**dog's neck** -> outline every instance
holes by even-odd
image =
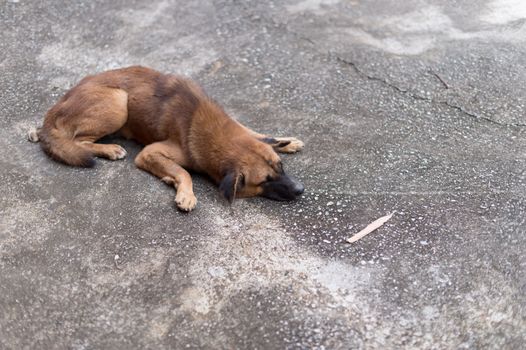
[[[193,134],[190,141],[191,143],[192,156],[196,170],[207,169],[207,173],[216,181],[220,181],[223,175],[224,168],[240,161],[239,155],[244,153],[248,142],[258,142],[249,133],[247,129],[230,117],[218,104],[211,100],[208,100],[201,103],[193,116],[194,122],[200,125],[207,125],[206,130],[200,130],[199,134]]]

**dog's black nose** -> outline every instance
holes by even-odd
[[[295,196],[299,196],[300,195],[304,192],[305,188],[304,187],[301,183],[298,183],[294,185],[293,192]]]

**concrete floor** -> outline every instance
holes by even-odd
[[[168,348],[281,349],[285,348],[352,349],[424,348],[429,349],[519,349],[526,341],[526,66],[526,4],[520,0],[405,0],[175,1],[169,0],[57,1],[0,0],[0,349],[153,349]],[[127,160],[116,162],[100,160],[94,169],[77,169],[54,163],[24,137],[27,130],[41,123],[44,113],[65,91],[85,75],[135,63],[194,77],[237,119],[261,132],[302,138],[307,146],[301,154],[283,157],[286,169],[304,181],[307,193],[296,203],[278,203],[263,199],[238,200],[230,208],[207,178],[194,177],[198,208],[187,216],[174,209],[174,190],[132,165],[140,145],[117,139],[129,152]],[[351,246],[344,240],[372,221],[395,210],[395,215],[385,226]]]

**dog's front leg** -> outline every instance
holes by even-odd
[[[245,126],[238,122],[244,129],[254,137],[265,143],[270,144],[274,148],[276,152],[285,153],[294,153],[298,152],[304,148],[304,142],[294,137],[274,137],[258,133]]]
[[[179,146],[171,142],[159,142],[148,145],[139,153],[135,159],[135,164],[140,168],[151,173],[159,178],[163,181],[175,187],[177,192],[175,201],[179,209],[185,211],[190,211],[196,207],[197,200],[193,192],[192,180],[190,175],[181,165],[186,164],[186,160],[182,151]]]
[[[304,148],[304,143],[300,140],[294,137],[270,137],[266,136],[260,139],[260,140],[271,145],[277,152],[284,153],[294,153],[298,152]]]

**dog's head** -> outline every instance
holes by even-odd
[[[294,200],[303,193],[304,187],[302,183],[292,177],[288,176],[285,172],[280,158],[271,146],[263,141],[252,139],[238,142],[239,147],[235,155],[232,155],[223,168],[223,176],[219,186],[220,190],[227,200],[231,202],[236,198],[260,196],[266,197],[274,200],[285,201]]]

